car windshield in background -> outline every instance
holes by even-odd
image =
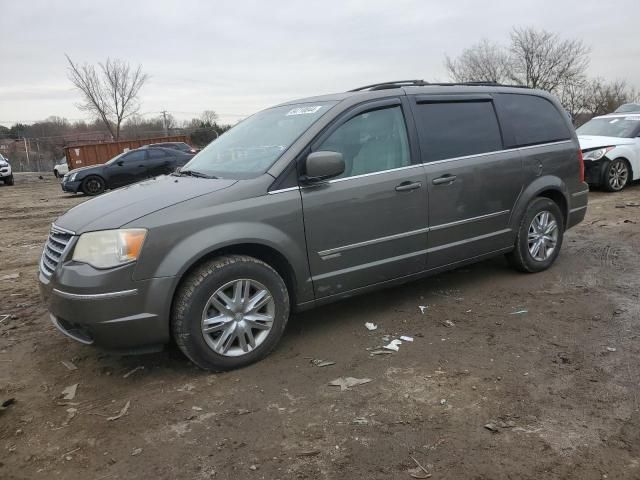
[[[640,125],[640,115],[632,115],[624,117],[612,117],[596,118],[591,120],[577,129],[576,131],[578,135],[584,135],[607,136],[613,137],[628,138],[632,137]]]
[[[183,171],[195,171],[221,178],[252,178],[265,172],[296,139],[333,106],[338,102],[326,102],[308,103],[275,107],[259,112],[241,122],[212,143],[194,157],[188,164],[183,167]]]

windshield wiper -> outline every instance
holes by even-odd
[[[218,177],[211,175],[205,174],[205,173],[193,170],[180,170],[179,175],[186,175],[195,177],[200,178],[215,179],[219,178]]]

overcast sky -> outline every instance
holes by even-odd
[[[532,26],[556,32],[565,37],[580,38],[592,49],[589,75],[624,80],[640,88],[640,0],[605,2],[601,0],[518,0],[483,2],[469,0],[429,1],[425,0],[221,1],[121,1],[97,2],[81,0],[27,1],[0,0],[0,124],[8,126],[18,121],[29,123],[55,114],[73,120],[87,117],[75,107],[80,98],[67,79],[65,53],[76,61],[95,63],[114,56],[142,66],[151,77],[141,93],[142,113],[154,117],[164,108],[180,119],[193,118],[209,108],[218,112],[223,121],[231,122],[264,107],[293,98],[345,90],[378,81],[411,78],[446,81],[443,65],[444,54],[457,55],[461,50],[483,38],[504,43],[512,26]]]

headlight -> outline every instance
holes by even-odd
[[[5,167],[9,165],[8,163],[4,161],[0,161],[0,167]]]
[[[584,153],[583,158],[584,160],[593,161],[600,160],[607,153],[614,148],[616,147],[612,146],[608,146],[610,147],[606,147],[594,150],[587,152]]]
[[[147,231],[144,229],[121,229],[119,230],[109,230],[85,233],[81,235],[75,247],[72,260],[89,264],[96,268],[110,268],[136,261],[140,255]]]
[[[70,182],[74,181],[77,175],[77,173],[75,173],[71,174],[68,178],[69,183]]]

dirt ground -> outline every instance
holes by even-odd
[[[140,478],[185,479],[396,479],[427,477],[415,469],[417,460],[434,479],[640,479],[640,341],[640,185],[635,185],[616,195],[592,191],[586,221],[567,233],[561,255],[553,269],[533,276],[516,273],[500,258],[399,287],[338,303],[293,317],[279,347],[268,359],[247,368],[224,374],[207,374],[193,367],[174,349],[146,356],[120,358],[74,342],[55,331],[40,304],[37,289],[37,264],[51,220],[85,198],[64,195],[52,175],[18,174],[15,187],[0,187],[1,221],[0,252],[0,400],[16,399],[0,413],[0,479],[127,479]],[[370,349],[381,345],[383,335],[411,335],[415,341],[402,344],[398,353],[371,356]],[[333,379],[348,376],[373,380],[345,391],[327,384]],[[74,400],[62,401],[62,389],[78,384]],[[336,365],[316,367],[311,359],[331,360]],[[379,329],[368,332],[364,322],[375,322]],[[129,405],[124,416],[109,420]]]

